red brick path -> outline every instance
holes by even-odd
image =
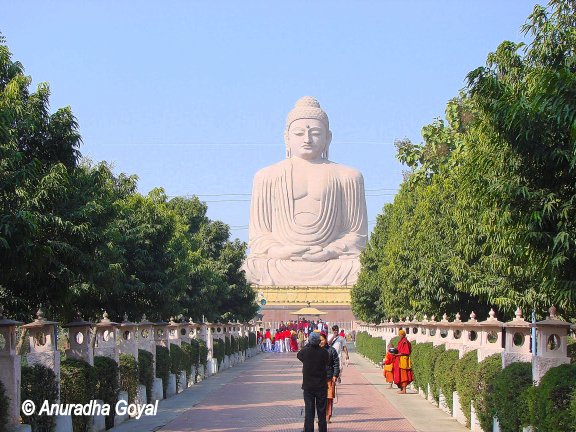
[[[227,431],[243,432],[301,431],[303,427],[303,403],[301,386],[301,364],[296,358],[295,353],[275,354],[276,353],[263,354],[243,365],[247,367],[238,377],[211,394],[199,404],[193,407],[160,430],[167,432],[200,431],[206,432]],[[344,369],[343,382],[339,385],[332,423],[328,425],[329,432],[344,431],[379,431],[414,432],[415,430],[410,424],[356,369],[355,364]]]

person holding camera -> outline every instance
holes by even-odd
[[[319,332],[314,331],[309,335],[307,344],[297,353],[297,357],[303,364],[302,370],[303,378],[302,386],[305,409],[304,432],[313,432],[315,413],[318,417],[318,426],[319,432],[327,432],[326,410],[327,406],[327,368],[329,361],[329,355],[328,351],[320,346],[321,337]]]

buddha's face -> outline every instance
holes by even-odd
[[[287,146],[289,147],[292,157],[296,157],[307,160],[315,160],[320,159],[322,154],[329,146],[331,139],[331,132],[327,129],[322,121],[315,119],[297,119],[291,123],[285,138]]]

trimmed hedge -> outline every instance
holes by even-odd
[[[86,362],[81,360],[69,358],[61,362],[61,384],[60,389],[61,391],[60,396],[62,404],[88,404],[93,398],[96,392],[96,384],[97,380],[95,368],[90,365]],[[73,415],[72,418],[74,432],[87,432],[90,416],[79,416]]]
[[[58,396],[58,387],[53,370],[40,364],[30,366],[22,366],[21,371],[21,401],[32,400],[38,409],[39,409],[46,399],[50,405],[57,402]],[[36,413],[31,416],[27,416],[20,412],[21,417],[25,423],[30,424],[33,432],[45,432],[52,431],[55,426],[55,417],[47,415],[40,416]],[[0,431],[7,424],[8,408],[8,396],[4,394],[4,386],[0,392]],[[3,409],[5,409],[4,414],[6,420],[3,419]]]
[[[183,342],[181,344],[181,348],[184,354],[184,362],[183,367],[186,374],[186,382],[183,388],[186,388],[191,379],[192,366],[194,366],[193,349],[191,343]]]
[[[239,338],[239,350],[244,353],[246,352],[249,346],[248,345],[249,343],[247,335]]]
[[[137,394],[137,389],[139,382],[139,377],[138,364],[133,355],[124,353],[119,355],[120,388],[128,393],[128,401],[131,405],[135,401]]]
[[[176,376],[176,388],[179,389],[186,388],[186,383],[180,383],[180,373],[185,370],[187,361],[187,355],[181,347],[175,344],[170,344],[170,372]]]
[[[576,404],[575,400],[576,390],[576,363],[562,365],[551,369],[542,377],[539,385],[530,393],[531,397],[530,402],[534,408],[529,423],[539,431],[554,432],[576,431]]]
[[[366,332],[359,332],[356,337],[356,348],[358,352],[369,359],[376,364],[380,364],[384,357],[386,350],[386,346],[384,340],[378,337],[373,337]]]
[[[146,387],[146,391],[147,403],[151,402],[152,395],[152,391],[154,379],[154,359],[153,354],[146,350],[138,349],[138,361],[139,383]]]
[[[2,381],[0,381],[0,432],[6,432],[9,419],[9,413],[8,415],[9,405],[10,400],[5,389],[4,385]]]
[[[428,351],[432,350],[432,343],[419,343],[413,345],[411,358],[412,362],[412,369],[414,377],[414,383],[415,387],[423,391],[427,398],[428,395],[428,387],[430,374],[426,374],[427,366],[425,359],[429,356]]]
[[[202,363],[201,358],[201,340],[195,339],[190,339],[190,354],[192,365],[195,369],[195,375],[193,378],[194,383],[198,383],[198,378],[200,375],[199,368]],[[206,352],[207,355],[207,349]]]
[[[459,360],[459,351],[451,349],[440,353],[436,360],[434,370],[434,379],[437,389],[441,391],[445,399],[446,404],[449,409],[450,413],[453,413],[453,393],[456,388],[456,378],[454,372],[455,367]]]
[[[226,356],[230,356],[232,353],[232,346],[231,342],[230,337],[226,336],[224,336],[225,355]]]
[[[471,404],[477,393],[478,381],[478,370],[477,351],[475,350],[466,353],[455,365],[456,390],[458,393],[460,401],[460,408],[466,418],[466,426],[470,428],[471,422]]]
[[[437,382],[437,377],[435,376],[436,366],[436,362],[439,356],[445,352],[445,347],[441,345],[434,347],[432,342],[413,344],[412,356],[414,379],[415,385],[419,388],[423,390],[428,398],[428,386],[436,402],[439,402],[439,392]]]
[[[487,399],[493,391],[493,383],[496,377],[502,370],[502,362],[500,354],[493,354],[478,364],[478,383],[476,389],[477,391],[476,396],[473,400],[474,407],[479,421],[482,428],[485,432],[493,432],[493,421],[494,413],[490,411],[487,406]]]
[[[498,419],[501,432],[514,432],[521,431],[522,426],[527,426],[529,421],[527,414],[529,410],[525,396],[526,390],[533,387],[531,363],[521,362],[511,364],[497,374],[491,384],[492,389],[486,396],[486,404],[487,412],[491,414]]]
[[[576,363],[576,339],[570,336],[568,336],[567,341],[567,351],[572,363]]]
[[[205,366],[207,365],[208,357],[208,349],[205,341],[200,339],[199,341],[198,339],[199,351],[199,361],[201,365]]]
[[[576,390],[575,390],[572,395],[571,399],[570,410],[570,414],[569,414],[572,419],[572,424],[571,426],[572,430],[576,430]]]
[[[213,342],[213,358],[216,358],[218,366],[219,367],[225,356],[225,343],[223,340],[219,339],[214,339]]]
[[[114,424],[115,411],[112,407],[115,407],[118,400],[119,386],[119,367],[115,360],[108,357],[100,356],[96,356],[94,359],[94,366],[96,374],[96,398],[111,406],[110,413],[105,419],[106,430],[112,428]]]
[[[201,363],[200,354],[200,341],[196,339],[191,339],[189,344],[190,350],[190,355],[192,366],[196,368],[197,369]]]
[[[156,345],[156,377],[162,379],[163,397],[166,398],[167,396],[167,389],[170,371],[171,362],[170,359],[170,353],[168,348],[162,346]]]

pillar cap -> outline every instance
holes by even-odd
[[[539,321],[533,324],[532,323],[532,327],[541,326],[549,326],[564,327],[571,328],[571,323],[564,321],[557,317],[556,313],[557,311],[553,304],[549,309],[549,316],[547,316],[545,320]]]
[[[19,325],[23,324],[22,322],[9,319],[5,317],[4,313],[4,309],[2,305],[0,305],[0,327],[18,326]]]
[[[96,327],[114,327],[119,325],[119,324],[110,320],[107,312],[105,311],[104,310],[103,316],[99,323],[95,324]]]
[[[25,328],[29,328],[42,327],[51,325],[55,325],[60,324],[57,322],[45,320],[44,313],[40,307],[37,312],[37,317],[32,323],[26,324],[21,327]]]
[[[83,320],[82,315],[78,312],[74,320],[66,324],[61,325],[64,328],[85,327],[93,327],[94,323]]]

